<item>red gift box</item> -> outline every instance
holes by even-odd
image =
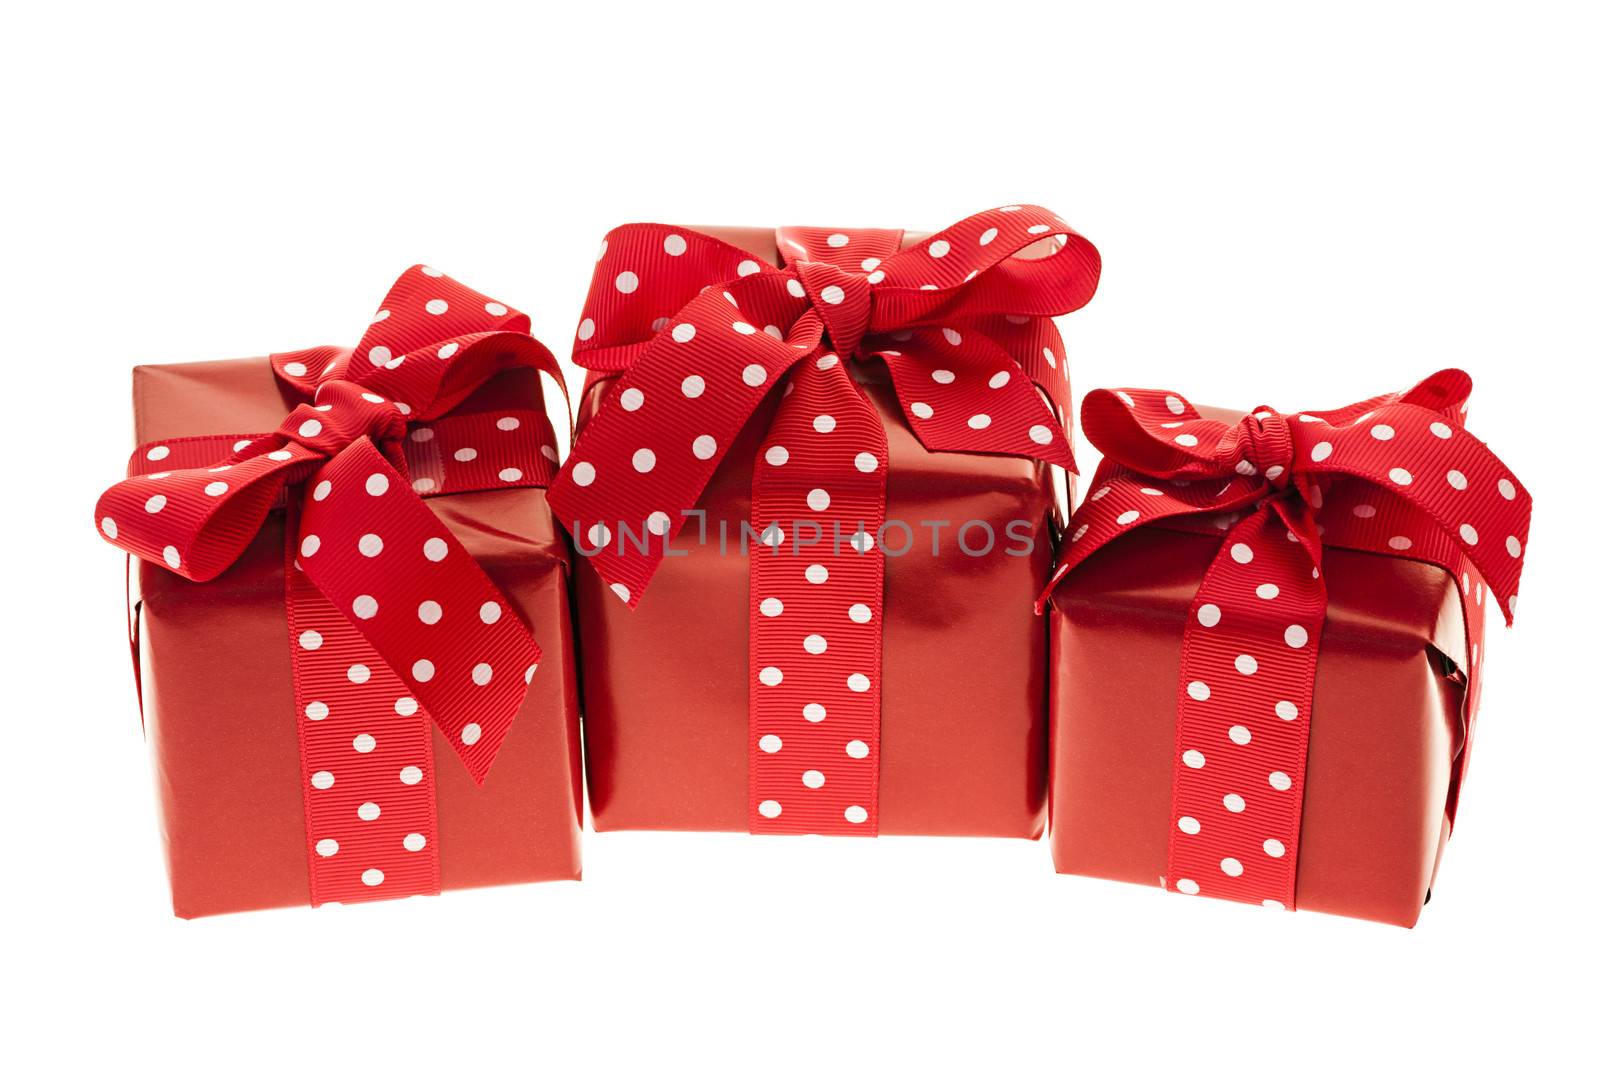
[[[1035,836],[1043,830],[1046,633],[1031,604],[1050,567],[1053,502],[1047,462],[1071,463],[1058,414],[1070,411],[1062,345],[1049,317],[1085,304],[1098,278],[1098,253],[1050,212],[1021,207],[983,213],[933,236],[882,230],[621,228],[608,236],[578,334],[575,361],[590,369],[576,446],[551,495],[585,557],[576,577],[592,810],[597,828]],[[807,545],[807,521],[816,522],[822,545]]]
[[[182,917],[327,901],[353,901],[504,883],[577,878],[580,872],[581,768],[564,541],[543,499],[556,454],[535,371],[556,367],[526,332],[526,318],[424,268],[413,268],[386,298],[374,326],[356,349],[323,348],[265,358],[137,367],[133,375],[136,450],[127,480],[103,497],[96,513],[103,538],[139,554],[135,648],[175,912]],[[521,659],[505,671],[504,711],[489,707],[489,696],[460,703],[465,720],[446,733],[450,694],[411,678],[390,634],[367,636],[355,626],[388,617],[448,646],[453,623],[472,657],[495,658],[496,632],[511,626],[536,635],[538,668],[525,683]],[[307,578],[307,564],[331,556],[344,572],[357,571],[361,556],[339,561],[338,523],[318,519],[307,507],[343,496],[386,543],[372,562],[395,558],[398,575],[379,575],[338,609]],[[222,534],[205,524],[191,545],[154,524],[180,508],[203,508],[215,490],[220,504],[208,523],[234,524],[236,558],[214,561]],[[487,593],[444,580],[422,598],[409,594],[410,575],[426,579],[447,563],[480,568]],[[347,385],[362,391],[350,404],[395,415],[380,428],[342,432]],[[409,546],[410,527],[384,505],[422,509],[427,540]],[[368,447],[382,449],[373,471],[359,475],[341,464]],[[308,418],[320,433],[351,438],[324,446],[304,435]],[[306,542],[316,520],[327,544],[308,559]],[[394,379],[409,363],[420,379]],[[435,652],[442,683],[449,657]]]
[[[1084,400],[1084,430],[1107,456],[1069,530],[1052,592],[1050,839],[1057,870],[1278,907],[1301,908],[1411,926],[1427,900],[1453,819],[1471,742],[1482,662],[1485,600],[1497,595],[1510,618],[1531,509],[1527,491],[1461,424],[1470,382],[1451,370],[1410,390],[1332,411],[1285,416],[1265,407],[1248,416],[1193,407],[1180,396],[1152,390],[1097,391]]]

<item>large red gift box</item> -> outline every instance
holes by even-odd
[[[940,234],[909,236],[898,230],[621,228],[607,237],[578,336],[575,359],[590,370],[575,449],[551,494],[581,553],[576,582],[591,808],[597,828],[1038,837],[1043,828],[1047,631],[1031,605],[1051,566],[1054,507],[1048,462],[1070,463],[1059,415],[1070,411],[1062,345],[1050,318],[1087,302],[1099,273],[1095,249],[1043,208],[1008,208],[974,217]],[[804,516],[822,523],[849,517],[819,548],[801,547]],[[634,508],[633,529],[673,533],[643,546],[621,532]],[[998,535],[990,551],[980,551],[984,526]]]
[[[1265,407],[1249,415],[1195,407],[1160,390],[1097,391],[1084,400],[1084,430],[1107,456],[1070,527],[1051,595],[1050,841],[1057,870],[1278,907],[1300,908],[1411,926],[1430,895],[1466,769],[1482,664],[1485,604],[1497,595],[1510,618],[1530,511],[1527,491],[1462,425],[1469,384],[1461,372],[1441,372],[1411,390],[1335,410],[1285,416]]]
[[[133,375],[136,450],[126,482],[101,500],[96,520],[111,543],[151,557],[137,560],[136,649],[174,909],[182,917],[309,903],[362,900],[467,887],[579,877],[582,796],[577,691],[571,652],[567,548],[543,497],[554,468],[554,438],[540,394],[538,362],[487,349],[531,350],[524,317],[426,269],[413,268],[390,293],[371,332],[356,349],[323,348],[271,357],[137,367]],[[426,574],[439,545],[473,559],[499,594],[469,608],[471,627],[526,626],[539,645],[538,669],[525,684],[520,661],[510,677],[509,733],[470,721],[447,737],[426,685],[400,677],[355,630],[339,639],[344,622],[301,574],[307,545],[286,561],[286,538],[306,513],[298,497],[314,482],[326,480],[334,494],[388,489],[357,504],[357,514],[381,515],[382,504],[400,498],[402,470],[440,531],[398,568],[402,575]],[[299,383],[351,379],[374,391],[405,364],[461,360],[419,388],[439,402],[390,434],[404,467],[378,467],[377,484],[332,472],[338,456],[304,480],[269,488],[258,533],[245,532],[237,559],[206,581],[171,570],[202,550],[149,549],[133,543],[142,525],[212,491],[191,489],[185,467],[201,470],[212,486],[241,477],[251,463],[296,462],[304,421],[269,455],[249,445],[295,412],[322,412],[330,392]],[[371,585],[377,620],[390,613],[433,634],[453,622],[455,589],[442,588],[427,600],[407,596],[403,579]],[[358,405],[419,392],[415,383],[353,401]],[[455,308],[435,320],[438,296],[421,315],[408,315],[438,292]],[[500,744],[491,764],[465,762],[493,740]],[[408,547],[386,529],[382,560]],[[334,426],[338,410],[317,419]]]

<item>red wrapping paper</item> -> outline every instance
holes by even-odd
[[[157,780],[163,835],[175,914],[185,917],[307,903],[310,891],[299,750],[284,598],[284,519],[277,511],[234,566],[210,582],[193,583],[151,564],[139,563],[137,613],[146,728]],[[567,598],[567,549],[538,487],[429,497],[427,504],[500,588],[537,635],[544,657],[490,775],[480,788],[440,733],[432,729],[441,889],[579,877],[582,790],[576,689]],[[265,358],[137,367],[134,373],[135,428],[138,442],[194,435],[256,433],[280,423],[298,400],[277,385]],[[451,413],[541,408],[537,373],[515,370],[499,375]]]
[[[1047,467],[1036,461],[1013,457],[929,452],[916,440],[882,369],[857,362],[851,369],[883,423],[888,445],[887,518],[907,522],[918,532],[917,546],[905,555],[885,557],[878,832],[1038,838],[1043,829],[1046,748],[1044,726],[1046,631],[1030,604],[1050,572],[1053,501]],[[597,829],[748,830],[751,561],[736,549],[741,523],[750,521],[753,466],[778,398],[773,394],[732,444],[696,505],[707,513],[708,544],[680,534],[672,545],[686,555],[665,560],[638,606],[631,612],[589,565],[578,564],[577,589],[591,804]],[[987,521],[1002,539],[1008,523],[1021,520],[1034,531],[1031,551],[968,557],[952,546],[953,531],[972,518]],[[703,228],[769,262],[778,259],[772,230]],[[597,410],[611,382],[601,382],[584,397],[579,425]],[[939,557],[932,556],[925,521],[948,522]],[[721,552],[717,531],[725,522],[733,551]]]

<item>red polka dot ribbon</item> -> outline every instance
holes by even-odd
[[[1154,390],[1093,391],[1083,400],[1083,430],[1106,457],[1072,525],[1051,588],[1093,552],[1125,532],[1156,521],[1224,532],[1224,540],[1194,599],[1182,642],[1167,889],[1293,909],[1301,808],[1319,640],[1327,598],[1321,570],[1325,543],[1437,564],[1454,576],[1460,589],[1469,638],[1468,727],[1476,710],[1486,588],[1499,600],[1508,623],[1512,618],[1531,513],[1529,493],[1488,448],[1462,427],[1471,381],[1463,372],[1446,369],[1411,389],[1334,410],[1284,415],[1264,406],[1234,425],[1202,417],[1182,396]],[[1459,770],[1447,806],[1453,817]]]
[[[269,360],[280,385],[305,398],[275,432],[241,437],[198,437],[145,443],[130,460],[129,477],[105,492],[95,508],[99,532],[109,543],[194,581],[208,581],[225,571],[253,539],[274,506],[287,506],[286,599],[303,771],[313,903],[438,892],[430,719],[439,726],[473,778],[481,784],[521,705],[541,651],[514,608],[421,498],[437,494],[549,483],[558,457],[548,421],[539,410],[508,410],[452,414],[450,410],[499,372],[525,366],[562,378],[551,353],[528,334],[528,317],[425,267],[413,267],[397,280],[357,348],[323,347],[275,355]]]
[[[882,424],[846,368],[850,358],[883,360],[915,436],[930,450],[1005,454],[1073,465],[1061,416],[1071,409],[1060,338],[1049,316],[1075,311],[1092,297],[1101,268],[1097,250],[1049,210],[1012,205],[975,215],[902,250],[902,231],[783,228],[776,233],[782,264],[770,264],[705,233],[662,225],[629,225],[613,231],[602,246],[573,357],[590,371],[589,384],[616,378],[550,491],[550,503],[616,595],[635,607],[676,533],[695,520],[694,505],[726,451],[770,391],[783,382],[783,395],[760,451],[752,491],[751,549],[749,823],[754,833],[876,834],[883,562],[878,545],[885,517],[886,441]]]

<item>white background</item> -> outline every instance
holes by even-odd
[[[32,5],[8,10],[3,51],[3,349],[6,374],[3,729],[1,1038],[17,1063],[85,1056],[170,1062],[739,1062],[1125,1060],[1272,1062],[1570,1056],[1593,1001],[1596,708],[1592,613],[1597,255],[1594,28],[1575,7],[1339,4],[1312,15],[1290,5],[726,4],[273,3],[246,5]],[[1023,200],[1055,207],[1101,247],[1106,267],[1099,297],[1064,324],[1077,392],[1096,385],[1166,386],[1204,403],[1319,408],[1398,388],[1450,364],[1477,376],[1471,424],[1526,481],[1537,500],[1517,629],[1491,635],[1481,731],[1459,825],[1432,902],[1415,931],[1223,904],[1053,875],[1044,845],[1017,841],[845,840],[589,834],[585,880],[350,908],[302,909],[183,922],[169,916],[153,801],[120,628],[123,559],[93,534],[92,504],[129,452],[128,367],[353,341],[399,268],[427,261],[528,312],[553,349],[568,348],[600,235],[620,221],[940,227],[978,209]]]

